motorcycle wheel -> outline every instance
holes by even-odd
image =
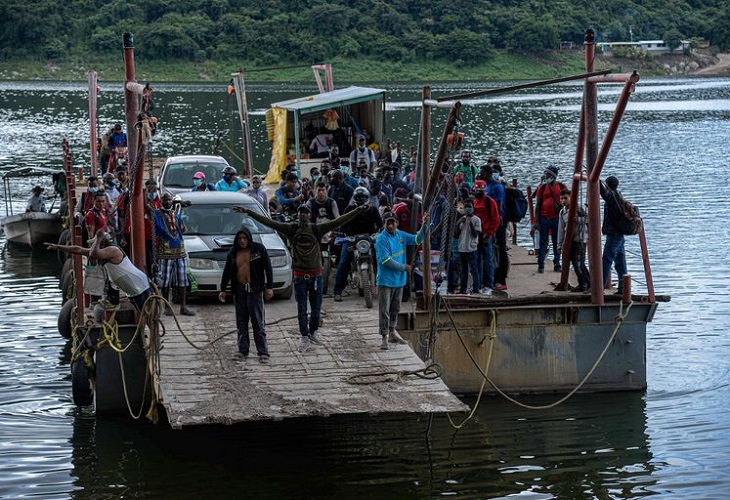
[[[361,275],[361,282],[363,294],[365,298],[366,307],[370,310],[373,306],[372,290],[370,278],[370,271],[367,269],[363,269],[360,271]]]

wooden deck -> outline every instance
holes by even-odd
[[[191,306],[198,316],[179,318],[184,330],[191,342],[201,347],[221,337],[220,341],[200,350],[193,347],[176,328],[171,317],[163,317],[167,331],[160,356],[161,374],[159,379],[160,395],[172,427],[217,423],[230,424],[245,421],[355,413],[410,413],[463,411],[468,408],[454,396],[440,379],[429,380],[410,375],[389,382],[378,376],[373,384],[355,384],[348,381],[354,376],[418,370],[425,366],[409,346],[392,346],[388,351],[379,350],[380,338],[377,332],[377,309],[366,310],[362,299],[355,294],[339,304],[326,297],[323,307],[323,325],[318,332],[325,342],[302,354],[298,350],[300,340],[294,300],[268,302],[266,307],[268,348],[271,356],[269,364],[259,363],[253,342],[251,355],[246,361],[237,355],[234,308],[230,303],[194,302]]]

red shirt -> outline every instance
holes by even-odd
[[[89,238],[93,238],[99,229],[107,230],[107,220],[108,216],[106,210],[98,211],[93,208],[86,212],[85,219],[85,223],[89,237]]]
[[[551,184],[541,184],[536,193],[538,206],[541,206],[539,216],[551,219],[555,219],[559,217],[559,212],[556,208],[556,204],[560,204],[560,191],[565,188],[565,185],[556,181]]]
[[[482,228],[481,231],[484,236],[489,237],[494,235],[500,224],[500,219],[498,206],[495,200],[485,194],[482,198],[475,197],[473,202],[474,208],[474,214],[480,219]]]

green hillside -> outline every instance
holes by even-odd
[[[581,44],[586,27],[593,27],[598,41],[705,38],[722,50],[730,50],[730,3],[724,0],[619,0],[597,3],[574,0],[394,0],[388,1],[366,0],[141,0],[71,0],[67,2],[6,0],[0,7],[2,77],[71,78],[92,66],[108,79],[121,77],[121,34],[127,30],[135,34],[137,67],[176,80],[224,79],[232,67],[259,68],[290,64],[335,63],[338,75],[354,80],[400,80],[494,78],[529,76],[548,76],[583,66],[579,54],[557,54],[561,40]],[[252,80],[291,79],[297,72],[252,74]],[[302,78],[309,78],[309,70],[302,69]]]

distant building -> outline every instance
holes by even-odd
[[[642,40],[644,41],[630,42],[601,42],[597,44],[599,50],[605,53],[610,53],[613,47],[630,48],[634,48],[648,53],[657,54],[661,54],[673,52],[680,53],[690,48],[691,42],[690,40],[682,40],[679,46],[672,51],[669,48],[663,40]]]

